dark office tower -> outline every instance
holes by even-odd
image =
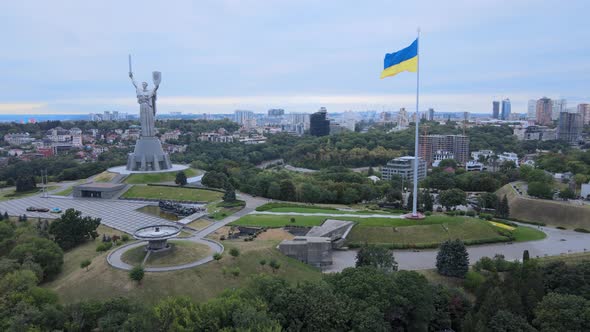
[[[330,131],[330,122],[326,119],[327,111],[325,107],[322,107],[318,112],[311,114],[310,119],[310,134],[314,136],[324,136],[329,135]]]
[[[499,101],[493,101],[493,114],[492,114],[494,119],[499,119],[500,103]]]
[[[577,144],[580,138],[582,131],[583,126],[582,122],[582,118],[581,114],[575,113],[561,112],[559,119],[557,134],[559,140],[567,141],[569,144],[573,145]]]
[[[429,108],[428,113],[428,119],[429,121],[433,121],[434,120],[434,116],[435,112],[433,108]]]
[[[503,120],[509,120],[511,112],[511,103],[509,99],[507,98],[503,100],[502,101],[501,119]]]
[[[268,112],[268,116],[271,117],[277,117],[284,116],[284,109],[269,109]]]

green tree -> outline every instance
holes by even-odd
[[[19,244],[13,248],[9,255],[9,258],[15,259],[22,264],[26,259],[31,258],[36,263],[40,265],[43,269],[43,274],[45,279],[55,276],[60,272],[63,264],[63,251],[57,244],[52,241],[47,239],[34,237],[23,243]]]
[[[535,318],[533,323],[540,328],[540,331],[590,331],[590,302],[582,297],[574,295],[553,293],[548,293],[537,306],[535,310]]]
[[[98,235],[96,230],[100,224],[101,220],[100,218],[93,218],[88,216],[82,217],[82,213],[80,211],[72,209],[67,209],[61,216],[50,224],[49,233],[58,245],[65,250],[70,249],[91,239],[94,240]]]
[[[425,191],[424,190],[422,202],[423,200],[424,211],[433,211],[433,198],[431,194],[427,191]]]
[[[208,187],[217,188],[225,188],[229,181],[226,174],[221,172],[211,171],[209,171],[204,174],[201,181],[202,184]]]
[[[225,188],[225,192],[223,196],[223,201],[226,202],[233,202],[237,200],[236,195],[234,187],[230,184],[227,184]]]
[[[137,282],[140,285],[145,275],[145,273],[144,269],[142,265],[136,265],[130,270],[129,275],[130,279]]]
[[[527,194],[531,196],[546,199],[552,199],[553,197],[553,190],[550,184],[549,184],[545,182],[529,182],[528,185]]]
[[[88,267],[91,265],[91,261],[87,259],[83,260],[80,264],[80,268],[86,269],[86,271],[88,271]]]
[[[441,160],[438,167],[444,169],[450,167],[454,169],[456,169],[458,164],[457,163],[454,159],[443,159],[445,160]]]
[[[176,173],[175,182],[177,185],[184,186],[187,184],[187,177],[184,171],[180,171]]]
[[[199,320],[199,311],[197,306],[187,297],[168,297],[158,303],[154,308],[155,315],[158,322],[159,330],[162,331],[193,331],[200,330],[196,327]]]
[[[440,193],[439,200],[441,204],[448,210],[452,207],[459,205],[466,205],[466,193],[462,190],[454,188],[454,189],[445,190]]]
[[[510,213],[508,200],[506,195],[504,195],[502,199],[502,200],[499,201],[496,211],[496,216],[500,218],[508,218]]]
[[[482,209],[497,209],[499,202],[497,195],[494,193],[485,192],[487,193],[483,193],[478,197],[478,201],[479,205]]]
[[[438,273],[442,275],[454,277],[464,278],[469,268],[469,256],[464,244],[461,240],[458,239],[454,240],[448,240],[442,243],[439,249],[436,259],[436,265]]]
[[[33,176],[22,176],[16,179],[16,192],[25,192],[33,190],[36,188],[36,184],[35,177]]]
[[[280,262],[274,259],[271,259],[269,263],[269,265],[274,273],[276,273],[276,272],[281,266]]]
[[[280,186],[276,181],[275,183],[274,181],[269,184],[267,192],[265,196],[274,199],[281,199],[281,190]]]
[[[386,248],[378,246],[365,244],[360,249],[357,253],[355,267],[369,266],[373,267],[381,271],[386,272],[390,272],[397,271],[398,265],[394,258],[393,253]]]
[[[575,193],[572,189],[568,188],[565,189],[560,191],[559,193],[559,197],[562,199],[566,200],[571,199],[575,199],[576,197]]]
[[[523,263],[528,261],[530,258],[530,254],[528,250],[524,250],[523,253],[523,257],[522,259]]]
[[[515,315],[509,311],[503,310],[499,310],[491,319],[488,324],[490,332],[536,332],[537,330],[530,325],[523,317]]]
[[[280,198],[281,200],[288,201],[293,200],[296,196],[296,188],[292,181],[287,179],[280,181]]]

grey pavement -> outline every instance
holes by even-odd
[[[561,230],[553,228],[533,226],[519,223],[520,225],[532,227],[536,227],[546,233],[547,237],[543,240],[514,243],[505,243],[471,246],[467,247],[471,264],[473,264],[482,257],[492,257],[496,254],[504,255],[507,260],[521,260],[524,249],[529,251],[531,257],[539,257],[561,255],[583,252],[590,250],[590,234],[581,233],[568,230]],[[399,269],[412,270],[430,269],[435,268],[437,250],[422,250],[418,251],[404,250],[395,250],[393,254],[399,265]],[[337,272],[341,271],[345,268],[355,266],[356,250],[349,250],[345,251],[333,251],[333,265],[323,271],[325,272]]]
[[[50,209],[56,207],[65,210],[71,208],[81,211],[83,215],[101,218],[104,225],[131,234],[137,229],[142,227],[159,224],[174,225],[176,224],[161,218],[137,211],[138,209],[147,205],[154,205],[158,203],[113,200],[95,199],[90,198],[52,197],[45,198],[38,196],[32,196],[23,198],[0,202],[0,212],[8,211],[9,215],[21,215],[25,214],[29,217],[50,219],[59,217],[60,214],[45,212],[32,212],[26,211],[27,207],[42,207]]]

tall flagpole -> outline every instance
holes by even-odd
[[[419,53],[420,37],[420,28],[418,28],[417,33],[417,60],[416,93],[415,130],[415,144],[413,184],[413,201],[412,216],[417,217],[418,186],[418,178],[419,150],[418,146],[419,132],[419,124],[420,120],[419,115],[419,67],[420,57]]]

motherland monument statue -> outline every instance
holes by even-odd
[[[157,71],[152,72],[154,88],[148,90],[148,83],[143,81],[139,87],[133,76],[131,61],[131,56],[129,56],[129,77],[136,90],[137,100],[140,106],[140,116],[141,132],[140,137],[135,146],[134,152],[129,153],[126,169],[129,171],[159,171],[173,168],[168,154],[164,153],[160,140],[156,136],[155,122],[157,93],[161,80],[161,73]]]

